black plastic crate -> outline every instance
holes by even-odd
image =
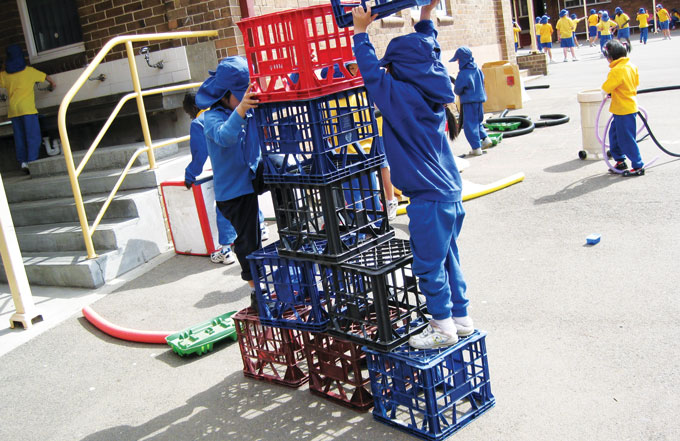
[[[341,264],[321,264],[331,273],[322,280],[327,298],[326,306],[330,319],[327,332],[381,351],[389,351],[407,341],[410,336],[421,331],[427,325],[425,296],[419,290],[417,280],[411,269],[413,259],[409,241],[394,238],[362,253]]]
[[[341,262],[392,238],[394,234],[387,219],[379,165],[322,185],[281,183],[272,188],[272,195],[280,240],[279,255],[315,261]]]
[[[268,184],[289,183],[326,184],[360,171],[381,165],[385,161],[383,142],[383,137],[377,136],[360,144],[356,143],[340,147],[335,150],[322,153],[315,153],[311,152],[264,155],[262,159],[264,168],[263,172],[264,182]]]

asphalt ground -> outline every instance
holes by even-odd
[[[463,178],[482,185],[522,171],[526,180],[511,187],[464,203],[467,214],[459,243],[475,327],[485,331],[495,407],[453,436],[468,440],[680,440],[679,404],[680,386],[680,275],[680,161],[661,153],[648,138],[639,144],[645,162],[660,157],[643,177],[626,178],[610,175],[602,161],[578,160],[582,142],[577,91],[600,88],[609,68],[595,48],[578,48],[579,62],[562,63],[561,50],[556,48],[549,74],[530,83],[551,85],[549,89],[531,90],[521,113],[537,119],[540,114],[563,113],[571,117],[569,124],[536,129],[532,134],[506,139],[481,157],[470,158],[471,166],[463,172]],[[202,357],[180,358],[166,346],[131,343],[114,339],[97,330],[70,303],[70,315],[50,315],[32,331],[4,330],[0,334],[0,345],[14,345],[0,354],[0,439],[43,440],[407,440],[415,438],[374,420],[370,413],[355,412],[310,394],[307,384],[296,390],[244,377],[237,343],[224,343]],[[66,291],[55,295],[90,303],[99,314],[120,326],[150,330],[179,330],[248,304],[248,290],[240,280],[237,266],[214,265],[206,258],[168,255],[106,292]],[[680,37],[666,42],[655,36],[645,46],[635,45],[630,59],[640,67],[641,88],[678,84],[680,77]],[[654,133],[666,147],[680,153],[678,134],[680,91],[640,95],[639,103],[647,110]],[[407,237],[408,216],[399,216],[394,224],[398,237]],[[586,246],[586,237],[594,232],[602,236],[599,245]],[[455,154],[465,154],[469,148],[463,139],[454,144]],[[32,339],[15,337],[30,331]],[[53,303],[69,299],[49,298]]]

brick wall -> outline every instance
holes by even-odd
[[[545,53],[534,53],[536,54],[522,55],[516,57],[516,61],[520,69],[528,69],[530,75],[548,75],[548,68],[547,57]]]
[[[15,44],[19,44],[26,52],[26,44],[23,35],[23,31],[20,19],[17,2],[15,0],[10,2],[2,2],[2,6],[0,14],[0,27],[3,31],[0,35],[0,59],[5,60],[5,49],[8,45]]]
[[[219,34],[215,41],[217,59],[242,53],[243,38],[236,24],[241,18],[239,0],[77,0],[78,8],[88,62],[113,37],[125,34],[156,33],[174,31],[217,30]],[[510,0],[441,0],[445,2],[448,17],[437,18],[436,24],[443,50],[452,52],[461,45],[473,47],[499,45],[498,59],[513,59]],[[410,10],[405,10],[393,16],[375,23],[370,30],[372,40],[380,56],[392,38],[412,31],[414,23],[419,17]],[[6,31],[0,39],[3,47],[11,43],[25,45],[16,2],[9,1],[0,12],[0,23]],[[254,13],[258,15],[322,3],[322,0],[254,0]],[[132,44],[135,50],[148,45],[151,51],[196,43],[208,38],[155,42],[140,42]],[[111,61],[125,57],[124,46],[120,45],[109,54],[105,61]]]

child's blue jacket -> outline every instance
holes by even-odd
[[[386,154],[391,170],[392,183],[408,197],[432,201],[460,202],[461,198],[461,180],[445,132],[446,120],[444,104],[454,102],[454,97],[447,71],[440,59],[440,51],[432,21],[426,19],[416,24],[414,33],[395,38],[390,42],[384,59],[379,61],[366,33],[354,34],[354,42],[356,59],[367,89],[383,116],[383,134]],[[380,66],[391,63],[394,76],[385,72]]]
[[[459,64],[459,73],[456,79],[454,87],[454,93],[459,96],[461,104],[470,103],[486,102],[487,98],[484,87],[484,76],[481,70],[477,66],[469,49],[465,47],[461,47],[456,52],[452,60],[458,60]]]

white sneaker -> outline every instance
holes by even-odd
[[[449,346],[456,344],[458,341],[458,336],[447,334],[437,328],[434,328],[431,321],[426,328],[419,334],[410,337],[408,342],[411,347],[418,349],[431,349]]]
[[[268,240],[269,240],[269,233],[268,228],[265,223],[261,223],[260,225],[261,237],[261,241],[264,242]]]
[[[29,165],[25,162],[22,162],[20,168],[21,166],[21,170],[25,173],[30,173],[28,166]]]
[[[464,317],[452,317],[453,321],[456,326],[457,334],[459,336],[468,336],[475,332],[473,321],[468,315]]]
[[[489,136],[487,137],[482,140],[482,144],[481,148],[483,149],[487,149],[493,146],[493,143]]]
[[[571,60],[574,62],[578,61],[578,58],[575,57]]]
[[[393,200],[387,201],[387,216],[389,220],[394,220],[397,216],[398,206],[398,202],[397,198],[395,198],[391,199]]]
[[[232,251],[231,247],[227,246],[219,250],[214,251],[210,256],[211,262],[216,263],[221,263],[227,265],[233,264],[236,260],[233,252]]]
[[[470,155],[475,156],[482,156],[483,154],[482,148],[478,148],[476,149],[472,149],[472,152],[471,150]]]
[[[562,61],[564,62],[568,62],[568,59],[566,58]]]

